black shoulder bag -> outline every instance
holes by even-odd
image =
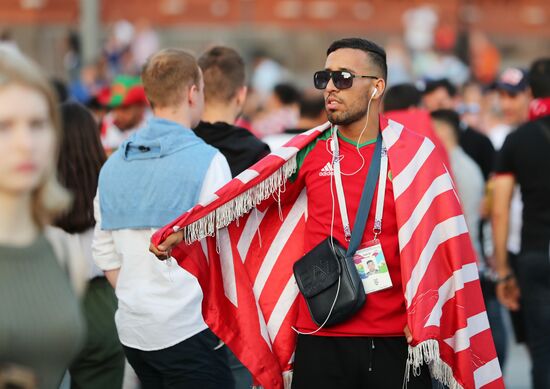
[[[366,296],[362,283],[353,261],[353,257],[361,242],[379,173],[382,143],[381,135],[379,134],[366,181],[362,194],[348,249],[347,251],[333,237],[328,237],[294,264],[293,271],[299,289],[305,299],[313,321],[322,328],[343,322],[355,314],[364,304]]]

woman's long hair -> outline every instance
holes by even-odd
[[[58,163],[58,178],[63,185],[71,191],[74,197],[72,207],[55,221],[55,225],[70,233],[79,233],[87,230],[95,225],[93,201],[97,190],[99,172],[106,159],[105,153],[101,143],[97,124],[91,113],[82,105],[72,102],[68,102],[61,105],[61,110],[63,135],[60,150],[60,157]]]

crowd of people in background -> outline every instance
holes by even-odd
[[[200,316],[201,290],[176,266],[147,259],[149,267],[140,266],[140,255],[147,257],[150,234],[197,203],[208,199],[219,187],[298,134],[328,121],[322,93],[293,76],[289,70],[264,53],[258,53],[248,67],[245,54],[224,46],[211,46],[198,58],[179,50],[160,50],[160,39],[147,23],[132,25],[126,22],[115,25],[96,64],[82,64],[77,36],[70,36],[65,61],[68,82],[48,85],[40,70],[13,47],[0,47],[0,218],[0,307],[11,315],[0,314],[0,389],[11,382],[22,388],[55,388],[68,368],[72,388],[106,388],[135,387],[137,380],[125,374],[125,359],[134,369],[144,388],[186,381],[176,373],[193,363],[217,373],[211,387],[250,387],[252,379],[240,363],[206,327]],[[382,114],[431,139],[453,176],[477,256],[484,298],[501,366],[506,365],[509,336],[505,324],[505,308],[511,310],[516,340],[526,342],[532,360],[534,389],[549,388],[550,338],[546,329],[550,323],[550,264],[549,257],[550,224],[550,57],[499,70],[499,54],[481,32],[470,34],[469,63],[455,53],[461,41],[451,32],[441,28],[426,43],[423,36],[406,36],[408,50],[400,39],[388,42],[388,86],[380,106]],[[167,214],[151,217],[146,202],[166,204]],[[169,128],[174,122],[189,130],[181,139],[170,139]],[[80,298],[81,317],[76,298],[63,274],[68,272]],[[174,88],[175,82],[195,85],[182,96]],[[31,293],[39,299],[21,306],[18,301]],[[212,345],[211,354],[200,354],[203,344]],[[194,362],[178,358],[178,354],[194,354]],[[181,100],[186,102],[182,113],[172,110]],[[127,168],[127,160],[141,160],[140,165]],[[44,235],[40,233],[45,225],[57,226]],[[190,166],[194,167],[178,171],[173,166]]]

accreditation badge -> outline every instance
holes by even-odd
[[[354,255],[353,259],[357,270],[362,281],[366,294],[372,293],[392,287],[391,279],[383,251],[379,240],[375,239],[366,243],[359,248]]]

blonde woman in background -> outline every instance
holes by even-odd
[[[67,277],[69,267],[66,256],[67,250],[57,250],[47,237],[46,226],[69,205],[69,194],[57,182],[55,172],[59,145],[60,127],[55,98],[46,79],[38,67],[20,53],[12,49],[0,47],[0,364],[14,365],[32,374],[37,388],[57,388],[66,369],[79,350],[84,336],[84,323],[80,313],[78,303]]]

